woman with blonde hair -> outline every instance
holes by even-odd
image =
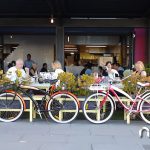
[[[62,66],[61,63],[57,60],[56,60],[52,62],[52,67],[55,72],[55,77],[57,78],[59,74],[65,72],[62,70]]]
[[[141,61],[137,61],[135,64],[135,69],[136,73],[137,73],[142,77],[146,77],[147,76],[147,72],[146,74],[144,63]]]

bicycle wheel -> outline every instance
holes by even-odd
[[[140,106],[140,114],[142,118],[146,123],[150,124],[150,95],[149,95],[145,98],[144,99],[141,103]]]
[[[49,116],[53,119],[52,120],[58,123],[68,123],[72,121],[77,117],[79,110],[79,108],[77,100],[71,95],[67,93],[68,94],[64,93],[59,93],[53,96],[52,97],[48,103],[48,112]]]
[[[103,123],[107,121],[112,117],[114,110],[114,105],[112,99],[108,96],[105,103],[102,105],[102,100],[103,100],[106,98],[106,94],[102,93],[95,93],[91,95],[86,99],[86,100],[83,107],[83,111],[86,118],[88,120],[93,123],[94,123],[98,124]],[[100,106],[101,104],[102,106]]]
[[[24,106],[21,99],[18,95],[16,95],[13,93],[6,92],[1,94],[0,95],[0,121],[7,122],[11,122],[17,120],[22,114],[24,110]]]

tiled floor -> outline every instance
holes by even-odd
[[[123,121],[110,121],[104,124],[98,125],[92,124],[85,120],[78,120],[74,121],[70,124],[59,124],[52,122],[47,122],[44,120],[36,120],[32,123],[29,123],[28,120],[21,120],[11,123],[0,123],[0,150],[150,150],[150,139],[145,136],[141,139],[138,134],[139,130],[144,126],[150,128],[150,126],[141,121],[133,121],[129,126]]]

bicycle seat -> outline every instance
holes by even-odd
[[[137,82],[137,85],[142,87],[146,87],[150,86],[150,83],[146,82],[148,83],[145,83]]]

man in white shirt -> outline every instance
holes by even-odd
[[[17,69],[21,71],[21,74],[23,78],[26,78],[29,74],[29,70],[30,69],[26,68],[25,67],[26,73],[23,68],[23,64],[24,64],[22,59],[18,59],[16,62],[16,66],[14,66],[8,69],[7,74],[6,72],[7,79],[8,77],[11,81],[15,81],[17,78],[17,74],[16,73]]]

